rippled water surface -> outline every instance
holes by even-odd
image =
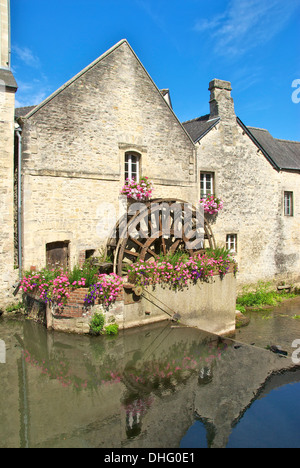
[[[294,336],[300,338],[299,320],[292,319],[298,310],[281,310],[278,324],[271,325],[271,319],[253,316],[249,327],[237,331],[236,340],[224,339],[193,329],[176,326],[169,322],[123,332],[114,338],[104,337],[77,336],[46,331],[42,326],[28,320],[0,318],[0,376],[1,388],[0,411],[0,447],[40,447],[167,448],[285,446],[300,447],[299,369],[292,364],[290,347],[288,357],[282,357],[264,349],[277,326],[279,330],[289,322]],[[288,347],[289,339],[278,344]]]
[[[267,308],[257,311],[249,311],[245,314],[251,319],[249,325],[236,331],[235,338],[249,344],[254,343],[256,346],[265,347],[272,345],[276,345],[287,351],[289,355],[295,350],[292,347],[293,340],[300,339],[300,297],[296,297],[285,301],[275,308]]]

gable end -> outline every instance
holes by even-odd
[[[237,122],[241,127],[243,130],[253,142],[263,154],[269,162],[273,167],[275,169],[276,169],[279,173],[281,169],[271,157],[265,150],[257,140],[252,134],[249,130],[237,116]]]

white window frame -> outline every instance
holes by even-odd
[[[285,191],[284,194],[284,215],[292,217],[293,215],[293,192],[291,191]]]
[[[140,156],[139,154],[131,153],[126,153],[125,156],[125,181],[127,178],[132,179],[134,178],[138,183],[140,180]],[[133,165],[136,164],[136,171],[133,171]]]
[[[214,195],[214,182],[215,184],[214,176],[214,172],[202,171],[200,173],[200,194],[201,198],[205,198],[209,195]],[[207,187],[210,183],[211,188],[209,190]]]
[[[226,247],[228,251],[229,249],[231,253],[237,253],[237,234],[230,233],[232,234],[226,234]]]

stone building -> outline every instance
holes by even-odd
[[[22,244],[22,269],[43,268],[47,261],[60,255],[70,267],[77,265],[83,254],[95,251],[107,241],[109,231],[103,236],[104,209],[108,209],[110,218],[118,219],[120,214],[119,197],[125,178],[129,173],[148,176],[155,184],[155,197],[172,197],[195,201],[198,196],[196,168],[196,148],[190,136],[178,120],[165,97],[169,94],[160,92],[127,42],[123,40],[73,78],[42,103],[34,108],[17,110],[18,122],[22,128],[22,167],[18,169],[22,175],[22,236],[19,240]]]
[[[17,86],[5,86],[5,94],[11,98],[6,128],[11,140],[5,147],[6,174],[1,177],[1,215],[3,219],[0,243],[1,261],[1,292],[11,285],[6,274],[13,271],[13,258],[19,270],[38,269],[58,259],[66,266],[73,267],[98,250],[107,240],[105,223],[118,219],[121,213],[119,195],[127,175],[147,176],[154,182],[154,197],[181,199],[196,205],[202,196],[212,192],[224,200],[224,208],[212,225],[217,244],[232,248],[240,265],[239,284],[268,280],[298,280],[300,263],[299,225],[300,221],[299,202],[300,143],[289,142],[273,139],[267,131],[246,127],[235,115],[230,83],[214,79],[210,84],[210,114],[181,124],[173,111],[168,90],[159,90],[126,40],[122,40],[37,106],[15,110],[16,127],[15,146],[13,154],[13,96]],[[13,220],[13,186],[15,190],[15,220]]]
[[[14,267],[14,173],[14,121],[15,93],[17,89],[17,85],[11,71],[10,63],[9,0],[0,0],[0,222],[1,226],[0,233],[0,305],[11,300],[12,286],[16,279]]]
[[[205,116],[183,123],[184,128],[189,132],[197,148],[197,169],[202,195],[212,192],[224,200],[224,208],[214,221],[213,230],[218,245],[226,246],[232,250],[240,266],[239,283],[255,283],[260,280],[272,280],[293,282],[300,281],[300,142],[281,140],[273,138],[267,130],[246,126],[235,114],[230,82],[215,79],[209,84],[210,96],[210,113]]]

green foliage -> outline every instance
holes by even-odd
[[[186,263],[190,257],[189,253],[183,250],[179,250],[173,253],[169,253],[164,256],[160,255],[159,260],[161,262],[167,262],[174,266],[178,263],[181,262]]]
[[[47,267],[42,269],[38,272],[30,271],[25,271],[23,275],[23,278],[27,278],[31,277],[35,275],[39,275],[44,283],[49,283],[55,279],[55,278],[61,274],[61,268],[51,269]]]
[[[102,334],[111,335],[118,335],[119,325],[115,323],[112,323],[104,327],[105,321],[105,316],[101,313],[95,313],[92,318],[90,325],[91,330],[93,334],[98,335]]]
[[[104,327],[105,319],[104,315],[100,313],[95,313],[92,318],[90,325],[90,327],[93,333],[98,334],[102,333],[103,327]]]
[[[240,311],[241,313],[245,313],[246,311],[246,310],[245,306],[238,304],[236,306],[236,310]]]
[[[97,275],[98,275],[98,267],[92,265],[88,262],[86,262],[81,269],[79,266],[75,266],[68,276],[70,284],[72,284],[75,282],[79,282],[83,277],[85,280],[85,287],[89,287],[93,285],[95,283]]]
[[[106,334],[109,335],[116,335],[118,334],[119,326],[118,324],[114,323],[112,323],[105,327]]]
[[[206,252],[207,256],[212,258],[216,260],[218,260],[221,258],[225,259],[223,260],[229,259],[231,258],[231,254],[230,250],[229,250],[224,247],[217,247],[214,249],[210,249],[212,248],[206,249]]]
[[[209,249],[201,251],[192,256],[184,250],[177,251],[154,259],[150,262],[142,260],[138,260],[133,264],[129,266],[127,270],[128,276],[128,282],[141,285],[162,283],[166,283],[170,284],[172,289],[182,288],[188,286],[188,284],[198,280],[207,281],[213,276],[217,274],[223,277],[234,263],[229,254],[229,250],[222,248],[216,249]]]
[[[275,306],[279,303],[284,299],[291,298],[295,297],[295,294],[284,292],[286,291],[279,292],[272,289],[270,283],[259,282],[257,286],[255,291],[247,291],[248,287],[244,288],[244,293],[237,298],[237,308],[241,306],[248,307],[260,308],[267,305],[270,306]]]
[[[13,312],[17,312],[24,308],[24,306],[23,302],[19,302],[18,304],[13,304],[7,307],[6,308],[6,312],[10,313]]]
[[[88,287],[95,283],[97,275],[99,274],[99,268],[95,265],[93,265],[87,260],[82,267],[76,266],[70,271],[66,273],[68,275],[68,279],[71,285],[76,282],[80,282],[84,277],[85,281],[85,287]],[[61,276],[63,269],[60,267],[54,268],[56,269],[46,267],[41,270],[37,273],[31,272],[28,271],[24,273],[23,277],[30,277],[37,274],[41,277],[44,283],[49,283],[54,280],[59,276]]]
[[[178,250],[173,253],[169,253],[165,256],[160,256],[160,261],[166,261],[174,266],[179,262],[185,263],[189,260],[190,256],[189,252],[182,250]],[[229,250],[223,247],[217,247],[213,249],[211,248],[205,249],[205,253],[207,257],[212,259],[217,260],[221,259],[226,260],[231,258],[231,254]]]

